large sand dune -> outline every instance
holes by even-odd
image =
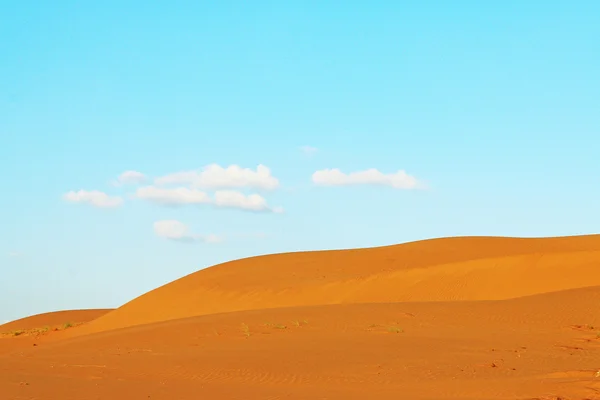
[[[239,260],[199,271],[148,293],[79,327],[43,335],[0,339],[0,399],[166,399],[367,399],[384,398],[485,400],[490,399],[600,399],[600,235],[544,239],[468,238],[439,239],[371,249],[281,254]]]
[[[89,333],[166,320],[216,313],[256,309],[329,304],[419,301],[481,300],[504,299],[588,286],[600,285],[600,235],[555,238],[529,239],[483,237],[450,238],[422,241],[386,247],[350,250],[291,253],[263,256],[234,261],[199,271],[150,292],[89,324],[81,332]]]

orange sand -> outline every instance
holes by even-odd
[[[1,325],[0,326],[0,333],[9,332],[20,330],[30,330],[45,327],[54,327],[69,323],[77,324],[91,321],[113,310],[111,309],[87,309],[83,310],[75,310],[61,311],[39,314],[17,320]]]
[[[472,238],[439,239],[371,249],[282,254],[240,260],[203,270],[150,292],[84,325],[35,337],[0,339],[0,388],[0,399],[234,399],[367,399],[376,398],[447,399],[600,399],[600,235],[544,239]]]

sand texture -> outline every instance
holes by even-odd
[[[234,261],[202,270],[149,292],[115,310],[82,310],[38,315],[0,326],[0,390],[0,399],[114,400],[145,399],[366,399],[389,398],[426,399],[600,399],[600,235],[533,239],[466,237],[429,240],[379,248],[279,254]],[[56,326],[70,322],[73,326],[44,330],[42,326]],[[19,330],[29,333],[6,334]]]

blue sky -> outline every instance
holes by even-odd
[[[377,246],[434,237],[460,235],[545,236],[596,233],[600,224],[599,201],[600,97],[600,3],[595,1],[480,1],[364,2],[273,1],[171,2],[111,1],[87,3],[72,1],[34,2],[0,1],[0,167],[4,175],[0,209],[0,321],[58,309],[117,306],[153,288],[209,265],[252,255],[301,250]],[[128,179],[128,185],[116,182],[126,170]]]

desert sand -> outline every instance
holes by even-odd
[[[113,310],[111,309],[91,309],[89,310],[69,310],[39,314],[10,322],[0,326],[0,332],[27,331],[37,329],[41,327],[45,327],[52,328],[59,327],[65,324],[79,324],[91,321]]]
[[[436,239],[377,248],[280,254],[238,260],[204,269],[149,292],[115,310],[74,311],[36,316],[0,326],[0,399],[112,399],[366,399],[387,398],[432,399],[600,399],[600,235],[531,239],[476,237]],[[57,325],[78,322],[62,329],[40,330],[41,326]],[[19,335],[9,334],[18,330],[28,331]]]

